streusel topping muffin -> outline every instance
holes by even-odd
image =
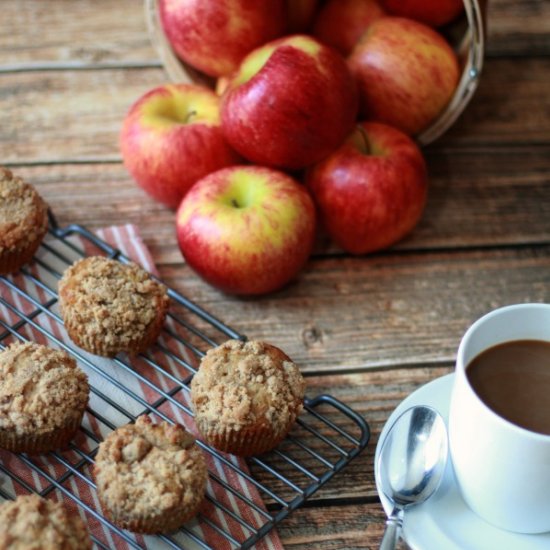
[[[11,171],[0,167],[0,274],[13,273],[30,260],[38,248],[47,230],[48,223],[47,212],[47,205],[34,188],[19,177],[13,175]]]
[[[7,502],[0,506],[0,550],[91,550],[92,544],[86,527],[79,515],[70,512],[60,503],[45,499],[37,495],[30,495],[26,496],[18,496],[15,501]]]
[[[146,350],[159,337],[169,304],[166,288],[154,280],[144,269],[133,263],[126,265],[114,260],[99,256],[92,256],[80,260],[67,269],[59,283],[59,303],[66,330],[71,338],[77,345],[94,354],[110,357],[120,352],[135,354]]]
[[[191,394],[197,427],[208,443],[223,451],[245,456],[262,453],[273,448],[285,437],[303,406],[305,383],[297,365],[279,348],[264,342],[230,340],[208,351],[191,383]]]
[[[86,375],[78,367],[74,359],[64,352],[33,343],[27,342],[13,344],[0,353],[0,447],[15,452],[41,453],[64,447],[74,435],[80,425],[89,397],[89,387]]]
[[[140,416],[136,422],[119,428],[110,434],[100,445],[94,470],[98,494],[104,514],[119,527],[141,533],[169,532],[178,528],[197,513],[205,495],[207,470],[203,455],[192,436],[180,425],[171,425],[165,421],[154,425],[148,416]]]

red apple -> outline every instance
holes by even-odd
[[[318,0],[287,0],[287,30],[289,34],[299,33],[303,33],[308,31],[313,21],[314,16],[318,6]]]
[[[302,268],[310,254],[313,245],[315,229],[315,210],[312,200],[304,187],[284,173],[259,166],[239,166],[218,171],[199,181],[184,198],[178,210],[176,219],[178,242],[184,258],[195,271],[209,283],[229,293],[251,295],[264,294],[280,288],[293,278]]]
[[[199,86],[179,84],[161,86],[150,91],[133,104],[124,120],[120,136],[120,146],[125,166],[140,186],[157,200],[171,207],[177,207],[183,196],[197,180],[214,171],[241,162],[240,158],[226,142],[220,126],[219,99],[212,91]]]
[[[231,73],[236,70],[242,58],[253,49],[283,34],[286,26],[286,9],[285,0],[159,0],[160,19],[166,36],[177,55],[184,61],[208,75],[217,76]]]
[[[406,17],[422,22],[431,26],[441,26],[454,20],[464,9],[464,0],[382,0],[383,4],[389,12],[397,16]]]
[[[358,83],[362,113],[367,119],[383,122],[398,128],[411,135],[419,133],[432,123],[451,99],[458,83],[459,75],[459,66],[456,54],[441,35],[426,25],[405,18],[383,17],[374,22],[362,36],[349,58],[349,65]]]
[[[366,122],[358,126],[347,141],[337,150],[324,160],[309,170],[306,176],[306,183],[312,193],[320,214],[320,218],[331,238],[345,250],[353,254],[362,254],[386,248],[401,239],[414,228],[421,216],[425,204],[427,192],[427,178],[425,162],[417,145],[405,134],[389,126],[378,123]]]
[[[250,53],[243,61],[237,72],[232,78],[222,98],[222,128],[227,139],[234,148],[249,160],[258,164],[289,169],[299,169],[322,159],[343,141],[353,126],[357,108],[356,89],[352,78],[343,58],[330,48],[305,35],[293,35],[270,43]]]
[[[326,44],[333,47],[346,56],[350,53],[362,34],[371,23],[385,14],[383,9],[376,0],[328,0],[324,5],[315,20],[313,27],[313,35]]]

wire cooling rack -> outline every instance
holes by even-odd
[[[271,453],[244,460],[220,453],[198,440],[206,456],[209,469],[209,482],[205,505],[196,519],[175,533],[153,537],[140,537],[119,529],[102,516],[97,500],[92,469],[98,445],[104,437],[118,426],[134,421],[140,414],[147,414],[169,422],[182,422],[193,431],[192,412],[188,405],[189,382],[206,350],[230,338],[246,339],[241,335],[174,290],[168,290],[172,304],[161,338],[149,352],[133,359],[122,355],[110,360],[88,354],[66,341],[57,303],[57,282],[65,268],[81,257],[97,253],[127,263],[129,258],[81,226],[76,225],[60,228],[51,214],[49,234],[33,261],[13,277],[0,277],[0,345],[2,349],[13,341],[30,339],[62,349],[73,355],[90,379],[91,397],[80,431],[67,450],[37,457],[4,453],[0,456],[0,498],[13,499],[16,494],[36,492],[45,497],[54,490],[92,526],[92,539],[98,548],[113,548],[125,543],[132,548],[154,547],[203,549],[250,548],[340,471],[367,446],[371,434],[364,418],[333,397],[326,395],[306,399],[304,410],[287,438]]]

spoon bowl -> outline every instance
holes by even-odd
[[[417,406],[406,410],[398,417],[390,428],[381,448],[376,465],[376,475],[382,492],[392,504],[393,508],[386,523],[386,530],[379,549],[388,550],[395,548],[406,508],[423,502],[435,493],[441,482],[447,461],[448,451],[448,442],[446,426],[441,416],[435,409],[425,406]]]

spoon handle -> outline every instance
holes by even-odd
[[[385,530],[380,546],[380,550],[395,550],[396,545],[399,538],[399,534],[402,526],[402,519],[399,514],[394,513],[386,520],[386,526]]]

